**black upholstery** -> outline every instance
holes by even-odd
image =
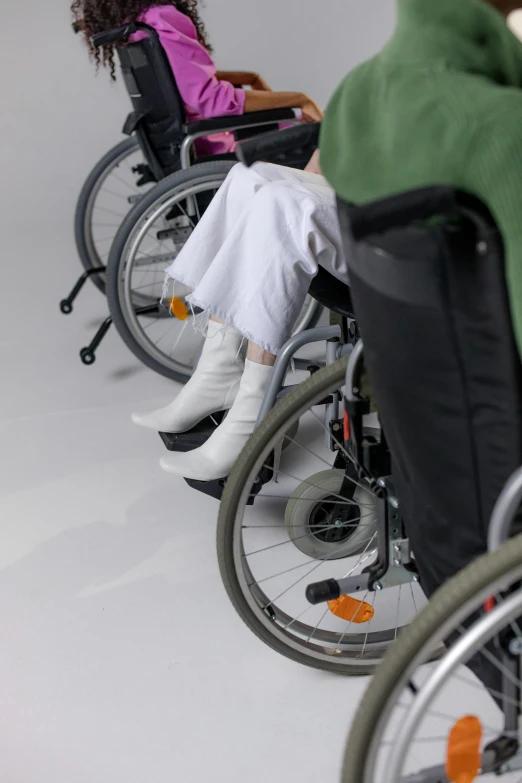
[[[309,292],[318,302],[329,310],[347,318],[354,319],[354,310],[351,297],[350,287],[340,281],[324,269],[320,267],[317,275],[313,280],[310,287]]]
[[[488,525],[493,506],[509,476],[522,462],[521,366],[513,335],[504,274],[502,240],[487,209],[472,197],[443,187],[404,195],[361,208],[339,203],[340,219],[349,262],[352,294],[364,345],[365,362],[392,457],[394,477],[423,588],[428,595],[449,578],[486,550]]]
[[[156,32],[151,28],[139,25],[146,29],[147,37],[138,42],[118,47],[118,52],[122,73],[134,110],[126,122],[125,131],[129,134],[135,131],[145,156],[157,180],[179,169],[179,148],[186,134],[184,129],[186,122],[184,106],[174,79],[171,68]]]

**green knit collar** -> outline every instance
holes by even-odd
[[[522,88],[522,44],[509,29],[504,18],[498,11],[483,0],[398,0],[398,21],[395,34],[384,53],[389,59],[404,62],[426,62],[438,60],[455,69],[486,76],[498,83]]]

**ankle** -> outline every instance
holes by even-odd
[[[265,366],[272,367],[274,366],[277,357],[273,354],[265,350],[259,346],[249,342],[247,354],[247,359],[252,362],[258,364]]]

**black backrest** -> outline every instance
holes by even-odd
[[[119,46],[117,50],[123,76],[134,110],[127,120],[125,132],[129,133],[136,132],[145,157],[156,178],[159,179],[179,169],[179,148],[185,135],[183,129],[186,122],[185,109],[169,62],[155,30],[147,25],[137,23],[132,26],[132,30],[138,29],[146,33],[147,37],[137,42]]]
[[[521,366],[513,335],[504,272],[502,240],[487,209],[473,197],[447,188],[432,188],[356,208],[339,201],[340,220],[348,258],[354,306],[362,336],[366,366],[392,456],[393,472],[405,521],[427,595],[486,549],[488,523],[493,506],[508,477],[522,462]]]

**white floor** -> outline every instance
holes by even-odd
[[[114,333],[108,337],[93,368],[83,367],[77,355],[106,311],[103,297],[91,286],[80,298],[74,315],[63,317],[57,305],[79,271],[71,237],[40,236],[36,252],[34,238],[17,235],[8,247],[0,299],[3,329],[0,336],[2,465],[0,575],[0,778],[3,783],[244,783],[291,783],[333,783],[338,780],[341,754],[348,727],[367,681],[340,678],[303,668],[269,650],[245,628],[230,605],[219,578],[214,543],[217,503],[191,491],[182,481],[161,473],[157,465],[163,449],[159,439],[132,426],[128,416],[133,409],[161,403],[174,395],[175,386],[139,365]]]

